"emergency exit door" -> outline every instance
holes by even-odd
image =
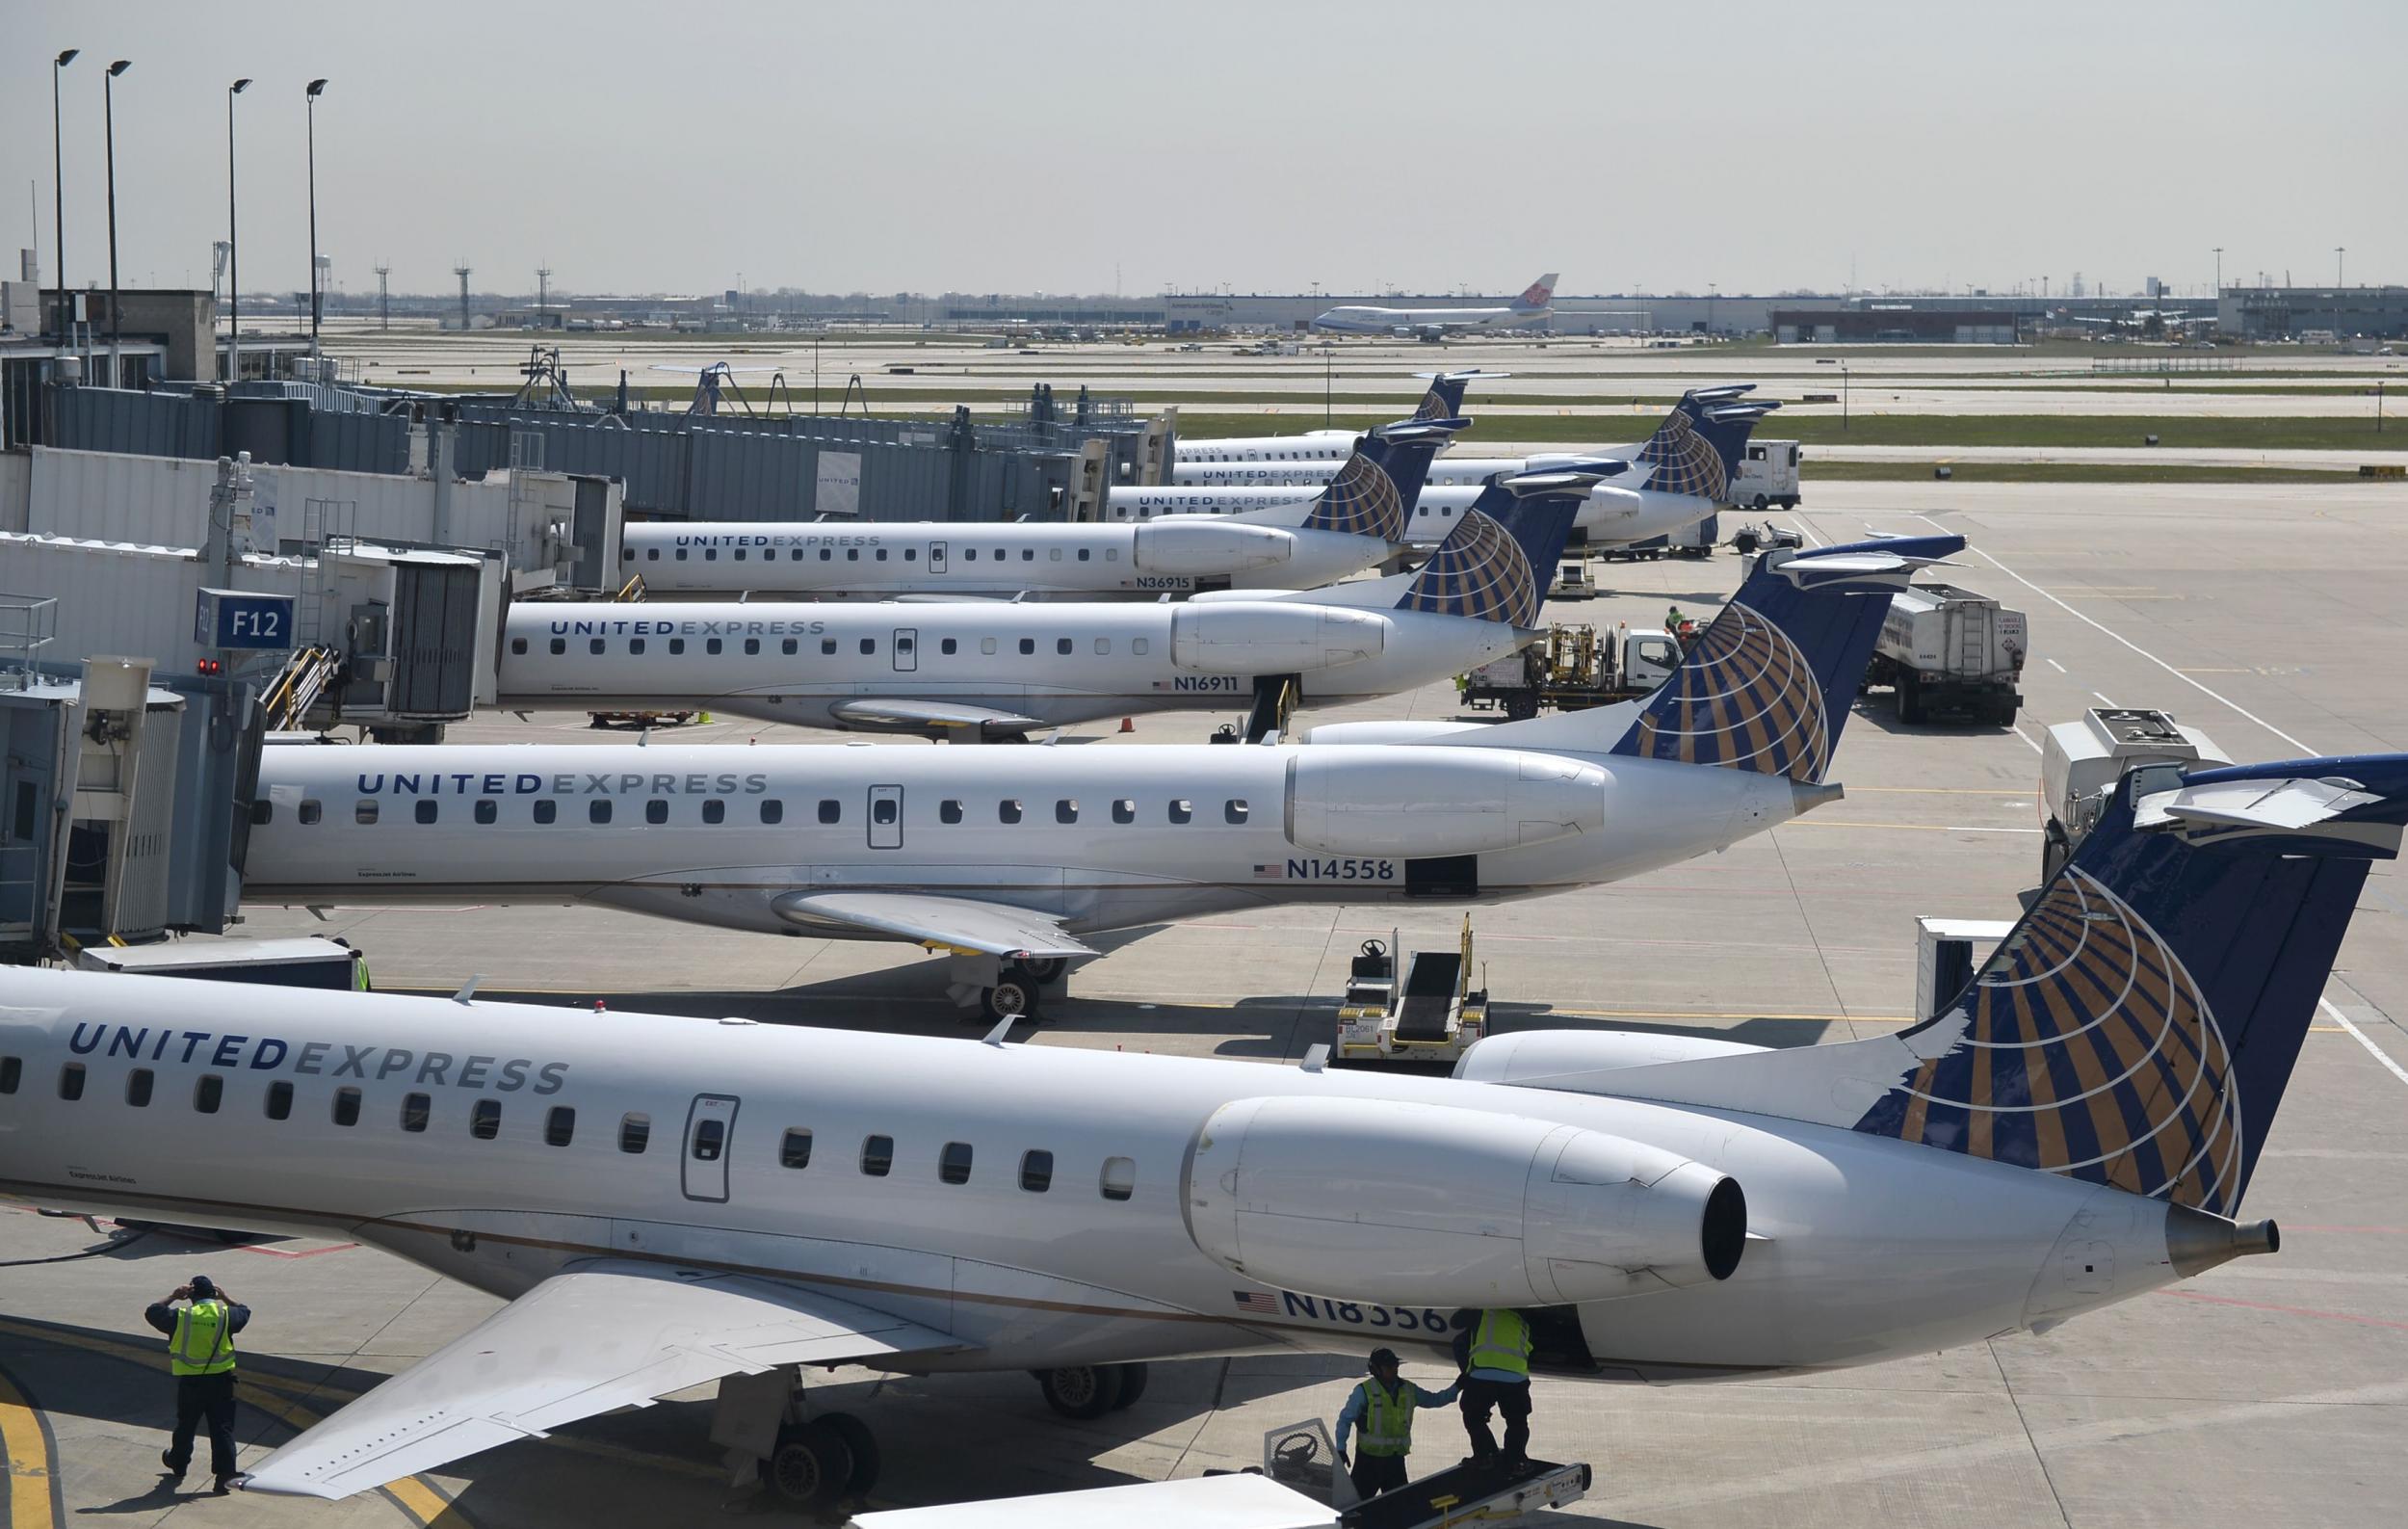
[[[868,812],[868,843],[870,848],[879,850],[901,849],[903,842],[903,788],[900,785],[874,785],[869,788]]]
[[[893,666],[895,671],[901,672],[915,672],[917,665],[917,634],[914,628],[899,628],[892,631]]]
[[[684,1198],[696,1201],[724,1202],[729,1199],[727,1161],[739,1100],[734,1095],[699,1094],[693,1099],[685,1131],[682,1170]]]
[[[931,572],[941,574],[947,571],[948,543],[944,541],[935,541],[930,544],[929,557],[929,568]]]

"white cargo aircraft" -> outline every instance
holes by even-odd
[[[623,527],[620,576],[641,576],[650,594],[798,593],[821,598],[939,595],[966,597],[1159,595],[1217,589],[1305,588],[1333,582],[1388,561],[1402,540],[1405,516],[1435,450],[1467,421],[1406,421],[1355,439],[1345,466],[1321,488],[1279,496],[1227,521],[1155,528],[1086,522],[640,522]]]
[[[1080,936],[1224,911],[1301,902],[1511,899],[1615,880],[1718,849],[1841,795],[1823,779],[1890,600],[1916,567],[1962,548],[1959,537],[1922,537],[1766,556],[1659,693],[1617,705],[1498,725],[1383,724],[1380,743],[984,750],[970,768],[951,750],[864,746],[278,746],[264,751],[248,843],[245,896],[253,903],[580,902],[740,930],[917,943],[953,954],[952,995],[994,1015],[1034,1014],[1044,988],[1097,952]],[[1528,592],[1493,583],[1493,561],[1434,557],[1435,592],[1452,583],[1470,600],[1521,601]]]
[[[1477,329],[1522,327],[1549,317],[1557,273],[1547,272],[1506,305],[1491,307],[1401,308],[1364,304],[1337,306],[1323,312],[1312,320],[1312,329],[1321,331],[1384,334],[1436,341],[1448,334]]]
[[[1301,705],[1332,705],[1394,694],[1463,672],[1537,638],[1539,610],[1588,480],[1573,475],[1529,475],[1486,489],[1487,499],[1457,521],[1449,544],[1422,571],[1302,592],[1171,603],[972,601],[878,605],[804,602],[518,603],[507,614],[496,705],[508,710],[712,710],[805,726],[1025,743],[1030,730],[1141,712],[1242,708],[1292,677]]]
[[[380,1248],[508,1301],[492,1317],[257,1461],[249,1489],[336,1498],[720,1378],[715,1437],[750,1439],[777,1489],[816,1505],[870,1489],[876,1440],[858,1417],[798,1413],[800,1368],[850,1362],[897,1373],[1034,1370],[1057,1410],[1091,1417],[1133,1396],[1153,1358],[1395,1348],[1440,1363],[1470,1310],[1518,1306],[1531,1320],[1538,1374],[1655,1384],[1843,1369],[2058,1325],[2280,1243],[2274,1223],[2235,1220],[2371,860],[2395,858],[2408,807],[2408,755],[2130,775],[2097,827],[1945,1014],[1895,1035],[1779,1051],[1685,1035],[1531,1031],[1479,1041],[1449,1079],[971,1041],[544,1008],[31,969],[10,971],[0,1011],[0,1192],[60,1210],[339,1237]]]
[[[1751,431],[1768,409],[1762,406],[1714,406],[1686,398],[1648,440],[1633,450],[1629,460],[1593,456],[1553,456],[1542,459],[1439,459],[1428,466],[1428,483],[1411,504],[1406,540],[1424,545],[1442,540],[1489,480],[1545,461],[1547,471],[1576,471],[1599,478],[1575,522],[1574,541],[1590,546],[1614,545],[1667,535],[1712,515],[1726,503]],[[1280,487],[1244,483],[1222,487],[1191,482],[1164,486],[1119,486],[1109,490],[1105,514],[1114,521],[1157,522],[1183,515],[1248,515],[1294,504],[1322,482],[1321,464],[1303,461],[1262,467],[1273,477],[1291,472],[1303,481]],[[1454,482],[1443,487],[1436,481],[1442,474]],[[1234,465],[1230,471],[1243,473],[1255,468]]]

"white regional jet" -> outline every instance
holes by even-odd
[[[1483,727],[1426,723],[1427,742],[983,750],[972,766],[952,750],[863,746],[278,746],[264,751],[248,843],[245,898],[256,903],[579,902],[742,930],[912,942],[953,954],[952,996],[995,1015],[1034,1014],[1043,989],[1096,952],[1081,936],[1285,903],[1512,899],[1620,879],[1726,846],[1841,795],[1822,781],[1892,595],[1919,567],[1962,548],[1963,538],[1943,535],[1767,555],[1656,695],[1616,705]],[[1432,565],[1475,598],[1518,598],[1522,592],[1481,586],[1494,565],[1472,556]]]
[[[1727,502],[1750,432],[1768,409],[1763,406],[1713,406],[1686,398],[1627,460],[1587,455],[1526,459],[1437,459],[1427,469],[1428,484],[1411,504],[1406,540],[1425,546],[1444,539],[1456,516],[1478,498],[1482,485],[1506,472],[1518,473],[1544,461],[1548,471],[1576,471],[1598,478],[1575,522],[1574,541],[1588,545],[1612,545],[1667,535],[1714,514]],[[1217,487],[1191,481],[1165,486],[1120,486],[1109,489],[1106,515],[1116,521],[1154,521],[1184,515],[1247,515],[1265,513],[1317,490],[1324,464],[1301,461],[1259,468],[1273,477],[1294,473],[1298,483],[1266,486],[1248,482]],[[1455,482],[1442,488],[1436,481],[1442,472]]]
[[[1256,437],[1180,437],[1173,443],[1174,465],[1191,462],[1287,461],[1322,463],[1323,479],[1349,456],[1353,431],[1326,429],[1303,433]],[[1460,418],[1467,384],[1474,380],[1502,379],[1512,374],[1476,369],[1413,374],[1429,384],[1411,418],[1418,423]],[[1174,482],[1190,482],[1188,477],[1176,476]]]
[[[1080,522],[640,522],[623,527],[620,574],[641,577],[655,594],[770,593],[851,597],[934,594],[974,597],[1153,595],[1232,588],[1303,588],[1333,582],[1385,562],[1402,540],[1405,514],[1437,448],[1469,421],[1402,421],[1358,438],[1344,467],[1317,492],[1305,489],[1264,501],[1257,512],[1216,524],[1149,527]]]
[[[507,616],[496,705],[508,710],[711,710],[812,727],[1025,742],[1030,730],[1141,712],[1242,708],[1291,677],[1304,705],[1330,705],[1391,695],[1466,672],[1532,641],[1542,601],[1588,480],[1573,475],[1530,475],[1489,488],[1482,508],[1465,513],[1446,546],[1420,571],[1310,591],[1173,603],[960,601],[903,605],[816,602],[516,603]]]
[[[1507,304],[1494,307],[1400,308],[1373,305],[1344,305],[1328,309],[1312,320],[1313,329],[1321,331],[1387,334],[1435,341],[1450,333],[1475,329],[1522,327],[1549,317],[1557,273],[1546,273]]]
[[[794,1416],[801,1366],[851,1362],[894,1372],[1034,1370],[1059,1410],[1093,1417],[1129,1394],[1152,1358],[1395,1348],[1441,1363],[1466,1308],[1522,1307],[1531,1320],[1537,1373],[1646,1384],[1844,1369],[2059,1324],[2280,1244],[2275,1224],[2236,1218],[2371,860],[2395,858],[2408,807],[2408,757],[2391,755],[2127,776],[2093,831],[1945,1014],[1895,1035],[1781,1051],[1680,1035],[1530,1031],[1480,1041],[1450,1079],[871,1034],[432,998],[314,992],[94,973],[13,969],[0,1012],[0,1192],[62,1210],[341,1237],[383,1249],[509,1301],[475,1328],[259,1460],[249,1489],[335,1498],[718,1378],[729,1432],[758,1437],[772,1485],[811,1502],[868,1490],[876,1440],[851,1415]]]

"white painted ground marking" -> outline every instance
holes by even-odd
[[[2052,658],[2047,658],[2043,660],[2047,662],[2061,674],[2068,672],[2063,666]]]
[[[1970,548],[1994,567],[2081,621],[2099,631],[2291,746],[2305,756],[2316,756],[2316,751],[2307,745],[2133,643],[2098,620],[2079,611],[2007,567],[1978,546]],[[1953,534],[1927,515],[1915,515],[1944,534]]]
[[[2010,724],[2011,730],[2023,741],[2032,748],[2035,752],[2044,752],[2041,744],[2024,732],[2020,724]]]
[[[2331,1016],[2388,1070],[2405,1084],[2408,1084],[2408,1069],[2375,1045],[2366,1034],[2328,1000],[2319,996],[2318,1005]]]
[[[2090,693],[2110,709],[2115,709],[2115,703],[2102,694],[2094,690]]]

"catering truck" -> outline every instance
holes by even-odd
[[[1981,724],[2011,725],[2022,702],[2018,688],[2028,650],[2027,616],[1986,596],[1944,583],[1912,586],[1895,593],[1860,689],[1862,693],[1884,687],[1894,691],[1898,721],[1916,725],[1948,714]]]
[[[1751,439],[1730,487],[1729,503],[1761,513],[1773,506],[1794,510],[1800,501],[1800,454],[1798,441]]]

